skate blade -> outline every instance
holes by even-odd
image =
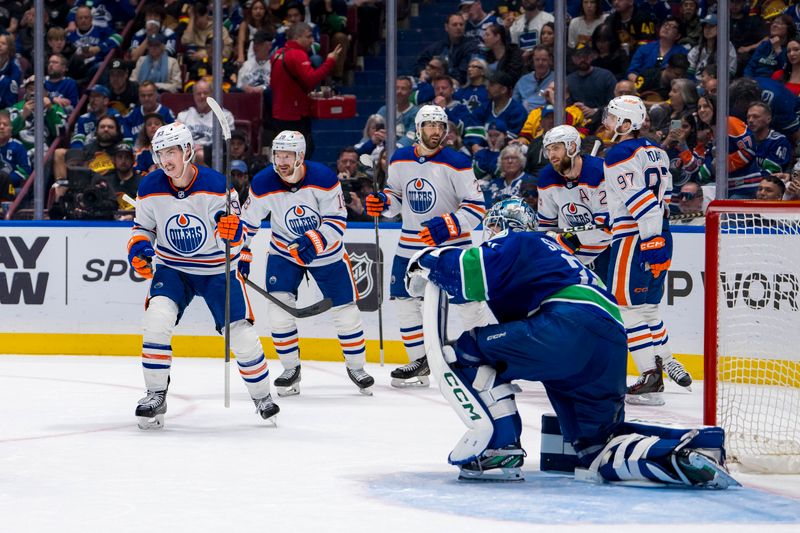
[[[406,388],[425,387],[429,387],[430,381],[428,376],[417,376],[417,377],[405,379],[399,378],[393,378],[391,384],[394,388]]]
[[[299,395],[300,391],[299,384],[294,385],[289,387],[276,387],[277,393],[279,397],[286,397],[290,396]]]
[[[485,471],[477,471],[461,469],[458,479],[461,481],[476,482],[520,482],[524,481],[524,477],[520,468],[515,467],[513,468],[505,468],[493,469]]]
[[[372,387],[371,385],[370,387],[362,388],[358,388],[359,393],[366,396],[373,396]]]
[[[692,383],[690,381],[690,383],[686,385],[682,385],[678,382],[674,380],[668,375],[667,374],[667,378],[672,382],[683,388],[689,392],[693,392],[691,387]]]
[[[158,430],[164,427],[164,414],[159,414],[152,418],[147,417],[137,416],[137,424],[139,428],[146,431],[151,430]]]
[[[625,402],[631,405],[661,406],[665,404],[663,397],[663,393],[645,393],[633,395],[631,394],[626,394],[625,398]]]
[[[265,424],[265,425],[270,426],[274,428],[277,428],[277,423],[278,413],[275,414],[265,419],[263,419]]]
[[[708,489],[721,490],[734,487],[741,487],[742,485],[730,475],[724,467],[700,453],[691,453],[689,459],[691,466],[695,468],[714,472],[714,478],[700,485],[697,487]]]

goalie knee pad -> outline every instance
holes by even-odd
[[[296,326],[296,321],[294,317],[270,301],[268,304],[268,315],[272,333],[273,343],[277,354],[284,368],[294,368],[300,364],[299,353],[298,334]],[[290,306],[296,306],[296,299],[293,294],[286,292],[275,292],[270,294],[284,303]]]
[[[179,312],[177,304],[169,298],[162,296],[155,296],[149,300],[143,323],[142,367],[146,386],[149,391],[162,391],[167,389],[172,357],[171,339]]]
[[[331,310],[338,337],[346,362],[347,368],[358,369],[363,368],[366,360],[365,341],[360,312],[355,303],[349,303],[344,305],[335,307]]]
[[[421,300],[410,298],[398,298],[396,301],[397,317],[402,339],[410,360],[414,361],[424,356],[425,354],[423,329],[422,324],[422,317]]]

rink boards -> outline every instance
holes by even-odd
[[[138,278],[128,265],[126,246],[130,231],[130,223],[12,222],[0,226],[0,353],[31,354],[70,354],[137,355],[141,349],[141,322],[149,282]],[[674,232],[675,252],[662,307],[674,351],[697,379],[702,376],[703,302],[704,235],[702,227],[675,227]],[[377,267],[374,226],[369,223],[351,223],[346,233],[346,242],[358,287],[364,301],[362,312],[369,361],[378,361]],[[222,357],[223,339],[214,332],[211,315],[199,299],[189,307],[176,331],[173,347],[176,356]],[[385,361],[392,363],[406,362],[393,305],[388,296],[391,263],[400,233],[398,224],[382,224],[380,238],[383,258]],[[341,354],[330,314],[298,321],[302,358],[341,361]],[[265,228],[256,235],[252,248],[254,256],[251,279],[264,287],[269,228]],[[251,291],[249,296],[265,348],[272,352],[264,299]],[[323,297],[313,282],[301,285],[298,306],[308,305]],[[739,301],[735,305],[748,305],[749,301]]]

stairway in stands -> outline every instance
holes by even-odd
[[[357,116],[349,119],[327,120],[313,120],[313,128],[316,147],[313,159],[334,168],[338,153],[342,147],[355,144],[360,141],[367,118],[378,110],[385,102],[386,51],[385,44],[381,44],[380,50],[377,56],[365,56],[364,61],[364,70],[355,72],[354,85],[339,88],[342,94],[354,94],[357,98]],[[425,46],[444,37],[444,25],[447,15],[458,10],[458,0],[437,0],[427,3],[420,3],[418,13],[413,10],[408,29],[398,30],[398,75],[412,74],[413,66],[418,55]]]

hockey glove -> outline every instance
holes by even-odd
[[[448,213],[434,218],[425,223],[425,228],[417,234],[427,246],[438,246],[450,239],[458,236],[461,232],[460,225],[456,216],[454,213]]]
[[[565,249],[574,255],[582,246],[577,234],[569,232],[564,233],[548,232],[547,235],[553,238]]]
[[[156,254],[149,239],[142,235],[132,236],[129,241],[128,246],[128,259],[131,266],[140,276],[146,279],[151,279],[153,276],[152,257]]]
[[[382,192],[373,192],[366,196],[366,213],[371,216],[376,217],[381,215],[387,208],[390,203],[390,201],[386,194]]]
[[[662,272],[666,272],[669,268],[671,263],[670,253],[667,247],[664,237],[657,235],[640,243],[640,258],[644,269],[649,268],[654,277],[658,278]]]
[[[243,232],[243,225],[238,216],[234,214],[226,215],[218,213],[217,222],[217,231],[221,239],[230,242],[231,246],[235,246],[241,243]]]
[[[289,251],[293,258],[301,265],[308,265],[321,253],[327,248],[327,241],[321,233],[315,230],[309,230],[300,237],[292,242],[289,247]]]
[[[246,247],[241,249],[240,254],[239,261],[237,267],[238,272],[245,278],[249,278],[250,268],[252,260],[252,254],[250,249]]]

